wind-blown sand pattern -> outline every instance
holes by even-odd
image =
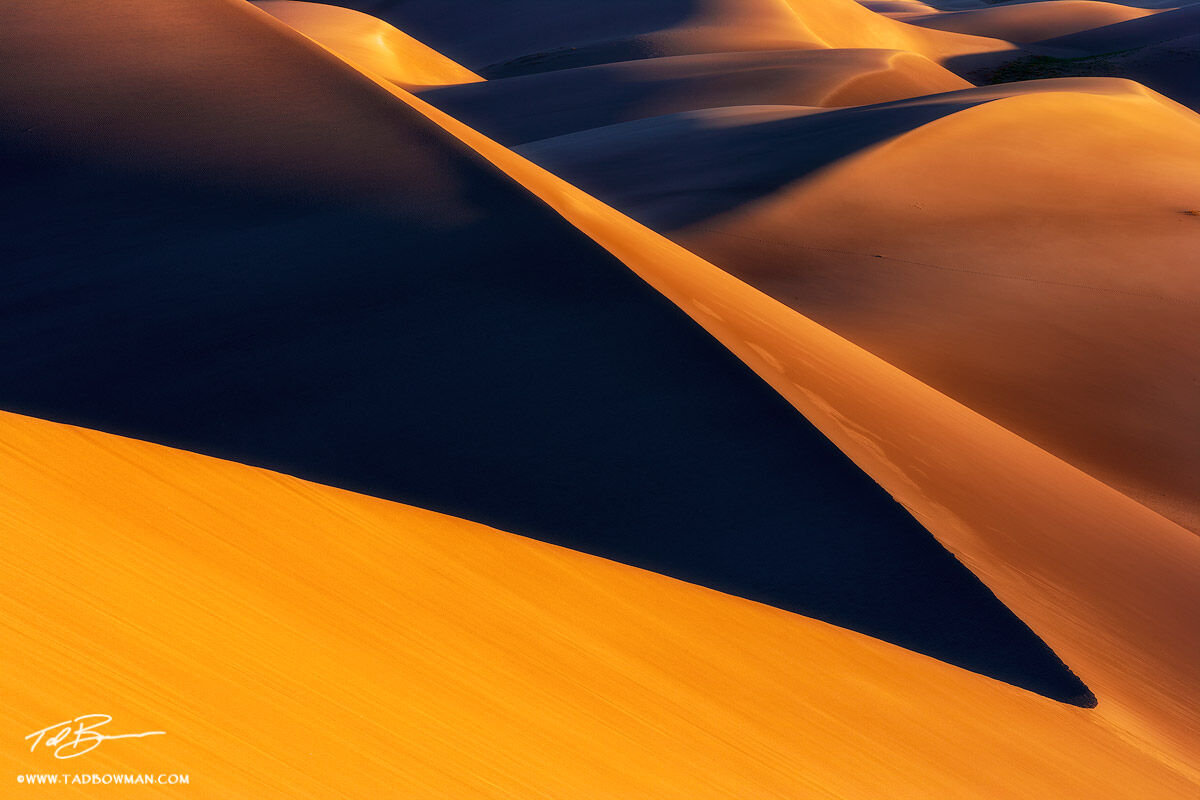
[[[402,797],[871,797],[885,773],[890,796],[1037,796],[1188,797],[1194,786],[1078,710],[825,624],[649,573],[449,517],[163,447],[3,414],[1,552],[9,573],[4,600],[4,695],[29,695],[29,687],[53,687],[0,714],[6,730],[36,730],[63,708],[123,710],[122,724],[165,728],[153,748],[111,741],[95,752],[102,771],[138,773],[180,764],[193,774],[193,785],[179,788],[199,797],[357,797],[366,794]],[[0,748],[7,771],[24,770],[23,747]],[[1063,759],[1104,769],[1061,770]]]
[[[1048,42],[1082,37],[1052,58],[1121,40],[1147,60],[1170,14],[1067,0],[983,9],[872,9],[845,1],[606,3],[363,3],[354,10],[301,2],[47,2],[0,9],[0,158],[13,178],[1,195],[6,259],[0,306],[0,408],[0,451],[0,557],[5,565],[5,779],[43,772],[191,772],[190,786],[155,788],[202,797],[1193,797],[1200,788],[1200,540],[1197,536],[1196,299],[1199,116],[1131,81],[1076,78],[973,89],[981,66],[1009,75]],[[62,762],[20,738],[54,720],[103,711],[121,731],[166,731]]]

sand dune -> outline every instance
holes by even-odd
[[[0,559],[8,576],[0,601],[8,624],[0,636],[0,688],[9,699],[0,715],[6,728],[23,734],[71,713],[106,711],[124,731],[164,729],[152,740],[106,742],[86,759],[88,772],[190,773],[189,795],[204,798],[263,797],[878,797],[1045,798],[1187,798],[1195,788],[1082,712],[812,620],[468,522],[190,453],[0,413]],[[0,753],[9,774],[65,767],[10,735]]]
[[[1087,702],[1087,690],[1037,638],[880,489],[746,367],[600,247],[399,99],[259,10],[232,2],[191,5],[195,32],[180,46],[180,16],[150,0],[127,0],[89,18],[72,2],[46,3],[8,13],[0,28],[39,83],[0,80],[5,106],[26,115],[3,133],[3,152],[28,167],[3,194],[2,216],[10,257],[0,298],[0,356],[6,365],[1,406],[205,452],[472,518],[820,617],[1063,700]]]
[[[401,85],[415,86],[461,84],[482,81],[480,77],[399,30],[371,16],[339,6],[293,0],[260,0],[256,5],[295,29],[333,50],[346,59]]]
[[[682,243],[941,390],[1185,524],[1200,525],[1196,472],[1200,427],[1195,418],[1194,364],[1200,356],[1200,340],[1183,336],[1200,298],[1200,227],[1181,211],[1200,206],[1200,118],[1126,81],[1068,80],[994,87],[865,109],[788,116],[784,110],[704,112],[592,131],[529,145],[521,151],[651,225],[674,230]],[[1095,164],[1122,164],[1120,183],[1095,170]]]
[[[1200,538],[852,344],[641,226],[410,96],[401,96],[505,169],[610,250],[741,357],[891,493],[1059,651],[1101,699],[1095,713],[1200,783],[1194,745],[1200,732],[1200,667],[1192,656],[1200,645],[1195,619],[1200,610]]]
[[[136,723],[157,716],[116,678],[122,668],[186,690],[166,721],[198,734],[171,746],[244,795],[276,785],[322,797],[351,777],[350,795],[407,787],[432,793],[577,794],[582,787],[621,796],[679,789],[681,796],[771,794],[837,795],[984,796],[1187,796],[1197,785],[1200,538],[766,296],[398,88],[361,75],[258,11],[220,0],[167,9],[148,0],[126,0],[105,9],[53,0],[1,11],[0,42],[17,68],[0,81],[7,119],[0,152],[23,167],[3,201],[15,263],[6,276],[4,403],[74,417],[250,458],[411,486],[454,488],[457,503],[532,523],[514,530],[585,529],[597,513],[629,514],[645,527],[623,529],[635,545],[669,529],[687,533],[664,548],[734,566],[772,564],[757,586],[790,579],[824,548],[845,542],[847,561],[799,578],[806,588],[835,576],[843,614],[879,585],[879,575],[853,573],[882,548],[920,547],[902,515],[731,358],[682,318],[685,311],[820,428],[1042,635],[1098,695],[1096,710],[1073,709],[826,626],[721,596],[718,601],[830,634],[831,647],[808,638],[787,649],[771,631],[689,596],[674,606],[664,591],[620,596],[609,616],[612,576],[551,593],[569,619],[536,611],[551,579],[542,568],[559,555],[626,577],[647,574],[489,532],[537,552],[527,573],[519,555],[486,553],[481,533],[454,555],[444,548],[478,528],[409,509],[384,510],[437,527],[431,556],[406,539],[331,536],[327,508],[347,509],[359,527],[384,504],[193,456],[33,422],[6,435],[5,516],[16,580],[65,588],[33,610],[20,590],[13,608],[53,632],[52,642],[15,638],[21,657],[4,678],[24,691],[71,646],[98,666],[70,688],[79,702],[126,696]],[[982,620],[978,594],[946,588],[959,574],[925,550],[909,575],[955,614],[923,621],[924,628],[974,627],[1003,654],[1037,653],[1002,614]],[[1067,111],[1111,106],[1073,88],[931,115],[950,126],[989,106],[1018,106],[1022,124],[1068,95]],[[939,673],[927,681],[889,661],[874,679],[860,645]],[[920,592],[912,584],[873,598],[910,621]],[[324,721],[304,759],[285,749],[315,710]],[[194,565],[194,583],[134,581],[180,563]],[[767,531],[783,531],[801,550],[752,549]],[[492,580],[529,588],[513,614]],[[114,458],[69,445],[72,436],[127,451]],[[138,651],[103,660],[92,653],[115,640]],[[704,627],[673,651],[660,650],[686,624]],[[579,676],[607,658],[627,675]],[[596,245],[621,260],[677,307],[650,292]],[[155,632],[192,631],[169,652]],[[226,546],[229,521],[258,528]],[[937,129],[933,121],[866,154]],[[812,703],[796,701],[798,686],[816,686]],[[99,551],[127,554],[128,561],[95,561]],[[818,725],[811,748],[795,743]],[[720,731],[699,746],[696,730]]]
[[[631,120],[684,111],[738,105],[844,106],[880,102],[970,87],[967,82],[929,60],[915,54],[883,50],[810,50],[755,53],[728,53],[646,59],[550,72],[429,91],[422,97],[505,144],[516,144]]]
[[[860,48],[908,50],[936,60],[968,54],[1010,50],[1008,43],[909,26],[877,14],[850,0],[795,0],[665,0],[651,4],[635,0],[591,0],[572,4],[567,12],[556,0],[531,0],[483,5],[467,0],[420,0],[373,2],[359,0],[349,4],[379,16],[489,78],[504,77],[648,57],[724,52],[824,48]]]
[[[903,16],[903,22],[940,30],[984,36],[1019,43],[1036,42],[1144,17],[1155,12],[1112,3],[1093,0],[1046,0],[1016,5],[1005,5],[954,12]]]

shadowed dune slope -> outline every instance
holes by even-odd
[[[1119,492],[940,393],[676,245],[408,94],[396,93],[509,173],[625,262],[740,357],[872,475],[1059,650],[1101,698],[1094,715],[1200,783],[1195,743],[1200,739],[1200,631],[1194,623],[1200,609],[1200,538]]]
[[[423,98],[504,144],[517,144],[631,120],[691,110],[740,105],[844,106],[881,102],[966,88],[971,84],[920,55],[884,50],[808,50],[753,53],[725,53],[645,59],[528,75],[466,86],[437,89],[422,94]]]
[[[255,5],[350,61],[399,84],[413,86],[460,84],[482,81],[479,76],[384,22],[368,15],[339,6],[293,0],[262,0]]]
[[[1180,212],[1200,206],[1200,117],[1129,82],[1079,79],[978,89],[878,107],[786,116],[786,110],[731,109],[638,122],[532,144],[521,152],[643,221],[670,231],[686,246],[977,410],[1186,525],[1200,525],[1200,424],[1195,416],[1200,335],[1194,323],[1200,291],[1200,220]]]
[[[906,23],[942,30],[988,37],[1020,43],[1035,42],[1143,17],[1154,12],[1112,3],[1093,0],[1045,0],[1017,5],[1007,5],[945,13],[902,17]]]
[[[0,299],[0,402],[7,408],[180,446],[477,519],[817,616],[1065,700],[1089,702],[1086,689],[1039,640],[886,494],[735,357],[576,228],[408,106],[409,94],[368,79],[250,5],[213,0],[170,9],[149,0],[127,0],[104,7],[59,0],[0,11],[0,46],[13,69],[0,80],[2,107],[10,111],[0,142],[9,161],[23,166],[0,200],[8,256]]]
[[[256,797],[797,798],[953,797],[993,800],[1190,798],[1195,787],[1077,710],[847,631],[657,575],[452,518],[181,451],[8,414],[0,416],[0,561],[7,575],[0,603],[7,624],[0,634],[0,689],[8,699],[0,713],[4,727],[19,734],[80,711],[107,711],[122,731],[164,730],[152,739],[107,742],[86,757],[87,771],[141,774],[189,773],[186,795],[207,800]],[[32,754],[17,735],[0,745],[0,761],[9,775],[60,768],[45,749]],[[99,796],[98,786],[59,787],[55,796]],[[45,795],[34,788],[8,797]]]
[[[1012,49],[1009,43],[911,26],[883,17],[850,0],[667,0],[649,3],[638,0],[585,0],[565,6],[556,0],[527,0],[482,4],[467,0],[356,0],[347,4],[384,19],[489,78],[504,77],[648,57],[723,52],[823,48],[867,48],[908,50],[935,59]]]

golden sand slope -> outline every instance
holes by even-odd
[[[399,84],[414,86],[472,83],[483,80],[479,76],[385,22],[363,13],[337,6],[296,0],[263,0],[254,4],[350,61]]]
[[[1095,0],[1042,0],[1044,1],[981,8],[954,12],[904,16],[899,18],[908,23],[935,29],[988,37],[1021,43],[1039,41],[1147,16],[1156,12]]]
[[[8,414],[0,414],[0,558],[4,571],[1,691],[23,702],[3,704],[5,781],[29,772],[188,773],[191,783],[162,793],[203,798],[311,797],[832,798],[1187,798],[1196,788],[1125,742],[1091,715],[834,627],[645,572],[448,517],[177,450]],[[71,762],[28,751],[20,736],[83,713],[111,713],[110,733],[164,730],[163,737],[109,742]],[[58,788],[55,795],[132,796],[128,789]],[[46,788],[10,787],[5,796],[41,796]]]

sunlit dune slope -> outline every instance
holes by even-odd
[[[0,636],[0,689],[7,698],[0,719],[10,732],[0,752],[7,774],[47,771],[190,774],[190,784],[161,792],[203,798],[313,797],[847,798],[951,796],[961,798],[1188,798],[1195,789],[1086,713],[837,628],[649,573],[448,517],[189,453],[8,414],[0,416],[0,560],[7,575],[0,602],[7,624]],[[166,731],[153,738],[109,742],[69,763],[27,749],[20,736],[56,720],[94,711],[113,715],[110,732]],[[132,796],[128,787],[54,787],[55,796]],[[6,797],[45,795],[42,788],[15,787]]]
[[[1200,297],[1200,220],[1181,212],[1200,207],[1200,117],[1129,82],[1084,79],[1008,85],[865,109],[777,118],[783,111],[732,109],[636,123],[535,143],[521,152],[659,229],[674,230],[682,243],[905,370],[1181,522],[1200,526],[1200,427],[1195,365],[1200,359],[1200,337],[1193,322]]]
[[[1015,5],[1007,5],[945,13],[905,16],[901,19],[907,23],[942,30],[988,37],[1021,43],[1035,42],[1143,17],[1154,12],[1118,4],[1093,0],[1045,0]]]
[[[375,2],[356,0],[348,4],[379,16],[489,78],[501,77],[656,56],[747,51],[824,48],[868,48],[909,50],[937,60],[967,54],[1008,50],[1012,46],[1004,42],[910,26],[879,15],[850,0],[665,0],[649,3],[638,0],[585,0],[565,6],[555,0],[519,0],[503,3],[477,3],[472,0],[416,0]]]
[[[967,88],[969,83],[924,57],[896,50],[820,50],[726,53],[645,59],[528,75],[467,86],[438,89],[423,94],[423,98],[505,144],[516,144],[646,117],[699,109],[743,105],[845,106],[886,101]]]
[[[482,81],[479,76],[390,25],[366,14],[338,6],[294,0],[260,0],[256,5],[287,24],[355,63],[399,84],[414,86],[460,84]]]
[[[1200,649],[1200,631],[1194,623],[1200,608],[1200,537],[1177,525],[675,245],[410,96],[399,94],[506,170],[601,243],[703,325],[763,377],[885,487],[1059,652],[1101,699],[1096,714],[1200,783],[1195,744],[1200,738],[1200,667],[1193,655]]]
[[[1067,702],[1092,703],[1088,690],[1042,642],[884,492],[735,357],[587,236],[402,101],[394,84],[374,82],[250,4],[214,1],[190,3],[185,14],[152,0],[124,0],[104,6],[61,1],[0,8],[0,42],[15,70],[0,74],[0,97],[11,118],[0,129],[0,153],[22,167],[0,193],[0,223],[8,255],[0,298],[0,406],[225,457],[478,520],[806,613]]]

